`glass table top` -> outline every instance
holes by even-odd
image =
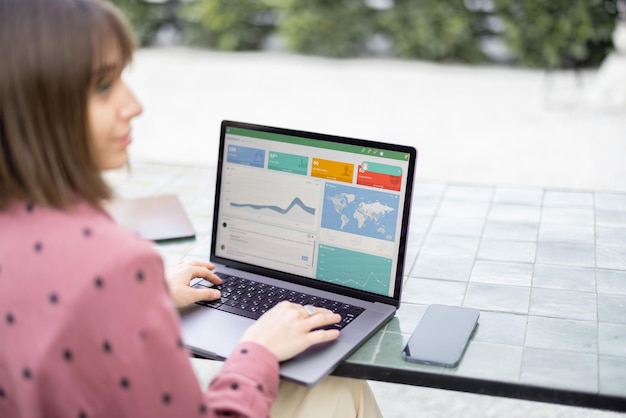
[[[418,385],[422,376],[435,376],[445,387],[444,377],[458,377],[474,381],[562,391],[605,397],[626,411],[626,194],[597,191],[582,191],[428,182],[418,180],[414,189],[402,302],[396,316],[345,361],[351,370],[383,370],[392,382],[394,371],[403,374],[402,383],[409,383],[413,372]],[[108,172],[107,177],[120,197],[137,197],[173,193],[179,196],[198,234],[194,240],[158,244],[157,248],[167,265],[182,259],[208,259],[216,169],[168,165],[138,164],[129,171]],[[479,324],[459,365],[453,369],[405,362],[401,357],[401,351],[427,306],[434,303],[472,307],[480,310]]]

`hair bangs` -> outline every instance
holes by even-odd
[[[99,71],[104,68],[110,68],[114,66],[116,70],[120,72],[131,62],[136,43],[134,35],[127,21],[123,16],[116,8],[110,7],[109,3],[104,3],[102,10],[105,15],[94,23],[92,31],[92,78]]]

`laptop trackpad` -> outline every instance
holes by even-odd
[[[290,360],[281,363],[280,368],[281,377],[311,386],[317,383],[324,377],[332,372],[339,364],[343,359],[347,357],[354,347],[354,344],[343,341],[340,339],[327,343],[323,343],[312,347]],[[325,370],[328,372],[321,375],[320,372]]]
[[[196,305],[198,307],[183,315],[181,322],[182,335],[185,344],[192,349],[194,353],[207,355],[211,357],[215,356],[223,358],[227,358],[239,342],[243,333],[254,321],[250,319],[217,310]]]
[[[184,342],[194,353],[212,358],[227,358],[238,344],[242,334],[254,321],[250,319],[213,309],[195,305],[183,313],[181,324],[182,333]],[[280,373],[282,377],[308,385],[313,385],[324,377],[320,372],[327,369],[330,374],[342,359],[348,356],[355,345],[344,341],[339,336],[338,340],[313,346],[292,359],[281,363],[280,368]],[[216,328],[219,333],[212,329],[212,324],[220,324]]]

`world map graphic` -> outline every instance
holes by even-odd
[[[399,195],[331,183],[326,183],[322,218],[322,227],[335,230],[393,242],[395,239],[399,200]]]

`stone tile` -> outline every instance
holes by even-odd
[[[190,219],[193,225],[196,232],[197,236],[206,235],[210,235],[212,230],[213,218],[212,213],[202,213],[204,214],[196,213],[188,213]]]
[[[598,326],[599,354],[603,355],[625,357],[626,359],[626,324],[617,324],[600,322]]]
[[[144,197],[159,194],[161,189],[174,179],[185,172],[187,167],[170,165],[150,164],[132,164],[131,168],[128,172],[128,179],[115,187],[116,194],[122,197]]]
[[[423,279],[411,277],[406,283],[402,297],[403,303],[411,303],[427,305],[436,304],[461,305],[466,291],[466,283],[453,281]]]
[[[502,203],[509,204],[527,205],[534,206],[540,206],[542,203],[544,193],[543,189],[508,187],[498,187],[495,191],[493,199],[493,202],[500,204]]]
[[[174,254],[178,254],[180,258],[187,254],[196,244],[196,239],[192,239],[174,240],[166,241],[158,243],[158,250],[163,253]]]
[[[414,185],[413,194],[413,198],[416,200],[423,200],[427,199],[434,200],[439,200],[445,191],[446,187],[446,184],[441,182],[432,183],[430,182],[416,181]]]
[[[483,311],[480,315],[474,337],[476,341],[495,343],[508,345],[523,346],[525,341],[527,317],[524,315]]]
[[[481,243],[479,249],[477,258],[483,260],[503,261],[525,263],[533,263],[535,260],[536,244],[532,242],[517,241],[509,240],[498,240],[485,238]]]
[[[473,219],[484,220],[489,210],[489,201],[483,201],[444,199],[441,203],[438,209],[437,216],[450,217],[460,219]]]
[[[553,224],[577,226],[593,227],[595,223],[594,212],[593,208],[558,208],[544,207],[542,212],[541,221],[542,224]]]
[[[572,351],[595,354],[598,354],[598,327],[596,321],[578,321],[574,320],[529,316],[526,337],[526,347],[540,348],[553,350]]]
[[[411,334],[421,319],[426,309],[427,305],[409,303],[403,301],[400,308],[396,312],[395,317],[389,323],[386,328],[386,331],[403,333],[404,334]]]
[[[493,380],[508,382],[517,382],[519,377],[522,359],[522,347],[473,341],[470,341],[462,358],[456,369],[444,370],[447,373],[452,373],[463,376],[479,378],[486,378]]]
[[[475,237],[457,237],[445,235],[436,235],[431,233],[426,238],[420,250],[420,254],[424,254],[446,256],[452,255],[456,257],[470,258],[474,258],[478,248],[479,238]]]
[[[521,286],[530,286],[532,282],[533,268],[533,264],[497,262],[481,260],[477,260],[475,264],[470,277],[470,281],[474,282],[498,284]]]
[[[408,237],[406,246],[405,263],[405,269],[404,273],[408,275],[408,273],[415,262],[419,253],[419,250],[425,238],[425,234],[420,231],[418,231],[411,229]]]
[[[617,210],[626,211],[626,194],[619,193],[615,193],[595,192],[595,207],[598,209],[602,209]]]
[[[594,246],[590,245],[572,244],[562,243],[546,242],[540,241],[537,246],[536,263],[547,264],[583,267],[595,267],[596,263],[596,254]]]
[[[596,302],[596,295],[593,293],[534,288],[533,289],[530,300],[530,315],[546,316],[556,318],[585,320],[588,321],[597,321],[598,317],[597,310],[600,306]]]
[[[624,258],[626,258],[626,227],[615,226],[611,227],[596,227],[596,242],[598,246],[605,247],[613,247],[611,246],[620,247],[623,249]]]
[[[543,205],[546,207],[560,207],[583,208],[593,208],[594,202],[594,195],[590,192],[575,192],[553,191],[545,191],[544,196]]]
[[[472,201],[490,201],[493,194],[493,187],[483,186],[459,185],[449,185],[446,190],[444,195],[445,199]]]
[[[187,167],[182,171],[161,186],[158,191],[163,194],[176,194],[182,196],[200,196],[205,195],[212,200],[215,193],[216,169],[195,167]]]
[[[603,269],[626,270],[626,248],[620,247],[606,247],[598,245],[596,247],[596,259],[597,267]]]
[[[210,255],[210,249],[212,240],[211,235],[206,235],[197,238],[193,246],[189,251],[187,257],[192,256],[195,258],[201,257],[205,257],[208,262]]]
[[[492,239],[536,242],[537,240],[539,228],[539,223],[528,223],[516,222],[494,221],[492,220],[487,222],[484,228],[483,237]]]
[[[417,229],[428,229],[432,223],[436,213],[436,208],[426,208],[420,207],[416,208],[414,206],[411,211],[410,224],[409,226],[410,230]]]
[[[429,232],[432,234],[457,236],[480,237],[483,231],[484,225],[484,219],[463,219],[451,217],[437,216],[433,222]]]
[[[438,366],[426,365],[403,360],[401,353],[409,338],[409,335],[390,332],[384,332],[379,344],[377,350],[374,354],[374,364],[387,367],[440,373],[443,371],[443,367]]]
[[[417,195],[414,193],[412,197],[411,208],[411,214],[414,215],[419,212],[422,212],[430,215],[434,215],[436,213],[441,200],[441,198],[439,195],[435,196],[423,195]]]
[[[184,258],[183,254],[164,251],[162,250],[158,250],[158,251],[160,255],[163,260],[163,265],[166,269],[174,265],[180,261],[184,259]]]
[[[539,264],[535,264],[534,269],[532,287],[537,288],[556,289],[565,290],[587,292],[595,292],[596,288],[596,273],[594,269]]]
[[[488,220],[491,221],[510,222],[519,223],[537,223],[540,221],[541,213],[541,207],[537,206],[518,205],[508,204],[493,204],[488,215]]]
[[[595,229],[591,226],[575,226],[563,224],[556,224],[542,223],[539,229],[539,243],[557,243],[575,245],[580,245],[595,246]]]
[[[410,276],[415,277],[441,279],[460,281],[464,282],[468,281],[474,262],[474,257],[458,257],[453,254],[445,255],[422,254],[420,253],[415,264],[411,270]]]
[[[623,378],[626,376],[626,358],[620,357],[600,356],[599,363],[600,393],[608,395],[614,395],[623,397],[626,392],[626,379]]]
[[[626,227],[626,210],[622,209],[600,209],[596,208],[595,215],[596,226],[605,227]]]
[[[481,310],[526,314],[528,312],[530,293],[530,289],[526,287],[500,285],[476,283],[470,283],[468,287],[466,296],[462,306],[472,307]]]
[[[622,324],[626,324],[626,296],[622,295],[615,295],[597,294],[598,304],[598,322],[606,322]]]
[[[521,382],[526,384],[553,387],[559,389],[569,389],[595,393],[598,389],[598,356],[591,354],[530,348],[526,348],[523,355],[521,377]]]
[[[613,270],[597,269],[596,272],[597,292],[615,295],[626,295],[626,271],[620,270]]]

